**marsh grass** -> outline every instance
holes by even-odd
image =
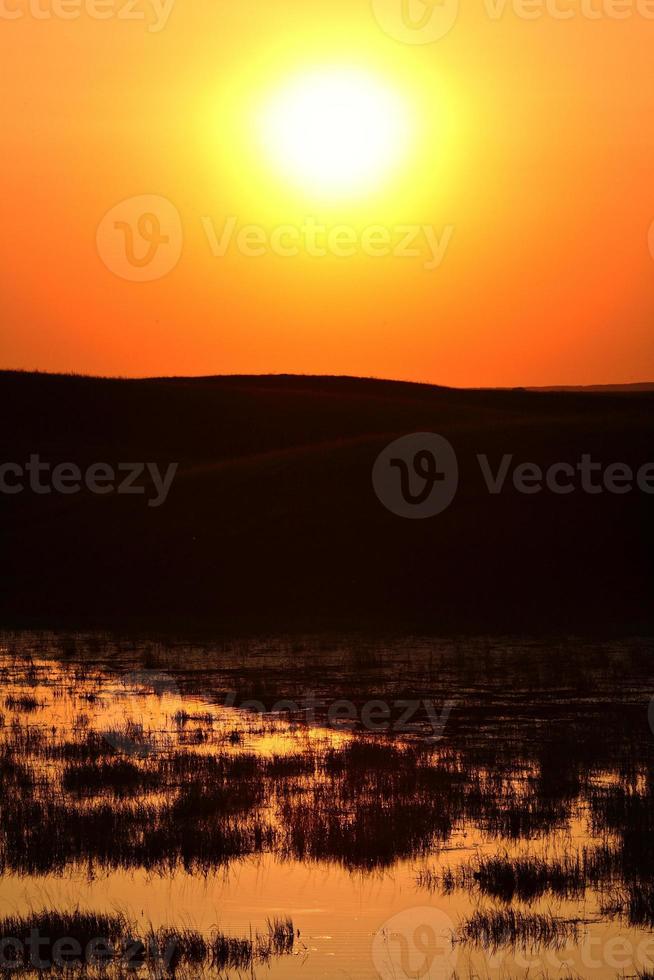
[[[567,943],[577,941],[579,922],[572,920],[557,918],[550,914],[531,914],[510,908],[498,910],[478,910],[460,925],[456,933],[456,940],[495,951],[502,947],[519,947],[526,950],[538,947],[563,948]]]
[[[10,695],[6,697],[4,702],[6,709],[18,712],[28,713],[36,711],[42,706],[42,703],[34,697],[29,695],[18,696],[18,697]]]
[[[602,912],[613,917],[618,916],[625,920],[632,926],[654,929],[654,883],[650,882],[641,881],[634,883],[627,889],[613,892],[604,901],[602,905]]]
[[[481,857],[453,868],[448,867],[438,871],[427,868],[420,871],[416,878],[418,886],[434,892],[440,890],[446,895],[458,889],[477,891],[486,896],[509,903],[515,900],[531,903],[548,894],[564,900],[574,900],[584,897],[588,889],[610,881],[619,872],[619,854],[606,846],[565,852],[559,857],[550,859],[534,856],[510,857],[506,854]]]
[[[114,759],[106,761],[69,765],[64,769],[62,777],[62,787],[64,791],[81,795],[91,795],[103,793],[112,793],[118,796],[132,795],[136,793],[156,786],[156,774],[138,767],[127,759]]]
[[[65,875],[72,864],[87,866],[91,874],[113,869],[204,874],[246,857],[272,853],[282,860],[335,865],[363,875],[386,871],[402,859],[428,862],[469,831],[485,845],[483,857],[436,870],[428,867],[418,876],[418,886],[447,894],[459,889],[502,906],[494,911],[479,911],[462,925],[461,941],[484,945],[555,944],[575,930],[573,920],[517,907],[551,897],[558,902],[577,902],[593,891],[607,918],[619,917],[640,928],[654,928],[651,882],[654,878],[654,750],[643,692],[650,689],[650,661],[634,652],[614,663],[601,649],[602,665],[591,668],[593,652],[576,659],[564,650],[533,659],[488,645],[475,646],[476,659],[458,647],[450,655],[402,656],[395,665],[367,650],[350,662],[311,661],[305,648],[289,644],[282,661],[271,662],[265,650],[244,645],[228,669],[208,668],[203,650],[196,679],[178,663],[191,661],[190,651],[149,646],[146,657],[159,670],[173,672],[179,699],[139,692],[134,717],[122,717],[108,692],[117,690],[111,658],[127,669],[134,666],[132,646],[98,638],[91,642],[75,641],[55,662],[22,657],[15,651],[0,666],[8,715],[0,730],[0,869],[22,875]],[[401,699],[420,693],[438,705],[454,691],[464,693],[439,744],[428,743],[414,733],[329,732],[319,720],[311,727],[294,718],[215,710],[206,691],[215,673],[220,691],[239,689],[239,699],[295,697],[313,684],[322,705],[345,690],[359,706],[371,692]],[[268,933],[246,939],[202,936],[190,930],[178,933],[180,971],[213,962],[241,970],[293,946],[289,923],[272,922]],[[574,820],[589,827],[582,845],[569,836]],[[120,707],[133,708],[129,693],[120,693]],[[19,707],[34,700],[45,712]],[[43,721],[49,711],[58,713],[54,724]],[[554,677],[549,658],[557,659],[559,676]],[[48,690],[46,703],[35,697]]]
[[[208,937],[191,928],[149,928],[142,935],[124,914],[105,914],[75,911],[67,913],[45,910],[28,916],[8,916],[0,920],[0,941],[3,951],[2,976],[29,974],[82,972],[85,976],[96,967],[101,973],[112,967],[134,973],[143,967],[155,967],[158,975],[176,975],[180,967],[189,970],[214,971],[251,969],[255,964],[268,962],[273,958],[293,954],[296,933],[291,918],[268,920],[266,931],[246,938],[228,936],[216,930]],[[30,944],[35,931],[40,939],[36,948]],[[42,965],[35,966],[35,955]]]

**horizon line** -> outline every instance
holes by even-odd
[[[35,368],[0,368],[0,376],[20,374],[56,378],[75,378],[87,380],[136,382],[195,381],[250,379],[292,379],[348,381],[363,381],[392,384],[410,385],[456,391],[533,391],[554,392],[639,390],[643,391],[654,390],[654,381],[618,382],[579,384],[518,385],[481,385],[457,386],[412,379],[379,377],[374,375],[316,374],[281,372],[244,373],[240,372],[191,375],[112,375],[94,374],[75,371],[52,371]]]

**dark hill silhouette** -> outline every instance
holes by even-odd
[[[641,382],[637,383],[614,384],[579,386],[551,386],[530,388],[526,390],[557,392],[555,391],[568,392],[574,391],[583,392],[616,393],[614,392],[634,393],[639,392],[654,392],[654,382]]]
[[[1,460],[24,464],[32,452],[48,463],[74,462],[83,469],[96,462],[179,462],[179,471],[165,505],[148,509],[143,496],[0,494],[2,547],[0,611],[2,624],[278,631],[366,628],[424,631],[643,632],[652,629],[653,497],[642,494],[519,495],[510,485],[499,497],[485,491],[475,454],[487,453],[495,469],[504,453],[513,453],[517,462],[576,462],[583,452],[604,463],[623,462],[636,467],[654,458],[654,393],[460,390],[408,383],[340,377],[260,376],[122,380],[10,372],[0,372],[4,424],[0,438]],[[422,431],[441,433],[454,445],[460,464],[460,490],[447,512],[426,521],[403,520],[386,511],[373,493],[370,470],[381,449],[400,435]]]

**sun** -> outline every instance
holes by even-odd
[[[361,195],[375,190],[396,172],[407,152],[411,137],[410,110],[400,94],[373,74],[358,69],[338,67],[305,72],[277,90],[265,104],[260,115],[260,136],[265,157],[282,178],[313,194],[334,197]]]

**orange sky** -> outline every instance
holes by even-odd
[[[654,263],[647,240],[654,216],[654,2],[636,0],[543,0],[541,17],[525,18],[539,3],[508,2],[498,18],[496,0],[466,0],[448,33],[430,43],[407,43],[401,27],[399,0],[313,0],[309,3],[250,0],[122,0],[0,0],[0,75],[2,87],[2,192],[0,362],[1,366],[126,375],[289,372],[373,375],[457,385],[581,384],[654,380]],[[410,111],[415,138],[401,165],[381,188],[335,201],[287,182],[258,150],[252,132],[253,110],[290,77],[333,66],[367,71],[401,96]],[[128,225],[145,212],[156,216],[168,241],[149,265],[130,264],[125,253]],[[309,255],[301,229],[309,218],[324,229],[348,228],[354,254]],[[393,248],[405,226],[416,226],[417,255],[373,254],[364,245],[371,226],[383,228]],[[278,254],[269,238],[283,224],[300,234],[298,255]],[[256,225],[264,236],[263,255],[248,254],[235,240],[243,225]],[[224,256],[211,250],[231,215],[236,229]],[[422,227],[445,248],[435,265]],[[148,243],[135,236],[134,255],[147,258]]]

